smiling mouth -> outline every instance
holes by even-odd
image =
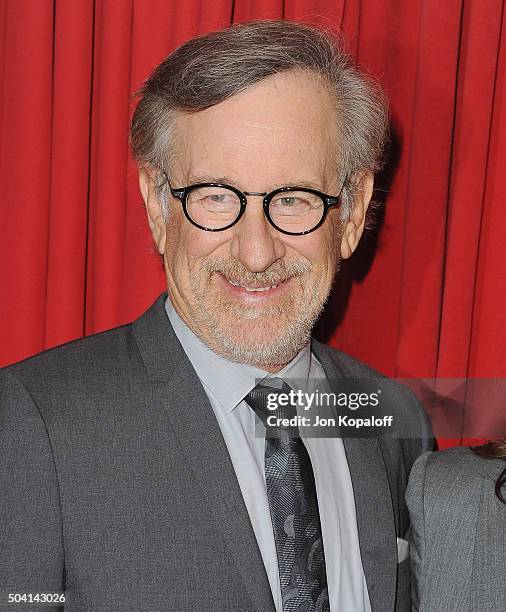
[[[280,283],[274,285],[266,286],[256,286],[258,287],[251,286],[247,286],[238,282],[227,279],[230,284],[235,287],[239,287],[249,292],[261,292],[266,291],[277,288]]]
[[[266,297],[269,295],[277,293],[288,284],[292,277],[280,280],[273,284],[259,284],[242,282],[242,281],[234,279],[230,279],[220,272],[218,275],[229,291],[231,291],[236,295]]]

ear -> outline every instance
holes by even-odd
[[[143,167],[139,169],[139,185],[146,209],[148,219],[148,223],[159,253],[163,255],[165,250],[166,236],[166,225],[161,206],[156,195],[155,189],[156,171],[151,168]]]
[[[345,225],[341,241],[341,257],[345,259],[349,258],[355,250],[363,233],[367,210],[372,196],[374,183],[374,175],[370,172],[364,172],[355,177],[353,183],[357,185],[355,189],[355,193],[353,197],[352,207],[349,218]]]

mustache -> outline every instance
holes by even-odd
[[[252,272],[239,261],[233,258],[210,258],[202,261],[201,269],[211,275],[214,273],[220,273],[233,282],[244,284],[256,284],[275,285],[287,280],[292,277],[304,275],[311,271],[312,267],[311,263],[307,259],[287,260],[276,260],[270,267],[263,271],[259,272]]]

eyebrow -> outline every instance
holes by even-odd
[[[218,183],[232,186],[238,189],[242,190],[238,183],[229,177],[223,176],[201,175],[191,175],[187,178],[188,182],[188,185],[202,183]],[[322,190],[321,184],[312,180],[297,180],[295,181],[286,181],[282,184],[275,185],[269,191],[285,186],[291,186],[318,190]]]

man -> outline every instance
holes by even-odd
[[[409,525],[403,497],[407,476],[414,458],[429,447],[430,432],[421,409],[409,391],[395,384],[384,387],[391,413],[413,417],[420,439],[311,437],[280,425],[272,438],[255,425],[256,414],[267,426],[266,398],[303,389],[335,390],[336,380],[379,376],[351,358],[311,340],[311,331],[329,294],[341,258],[351,257],[361,236],[386,133],[387,116],[380,93],[352,66],[333,40],[317,30],[287,22],[259,22],[238,26],[189,41],[165,60],[147,80],[132,121],[131,144],[140,169],[140,186],[153,236],[166,270],[168,292],[134,323],[53,350],[9,368],[2,375],[2,502],[0,579],[5,593],[65,591],[65,610],[276,611],[388,611],[409,609],[409,568],[403,545]],[[296,415],[292,402],[283,414]]]

